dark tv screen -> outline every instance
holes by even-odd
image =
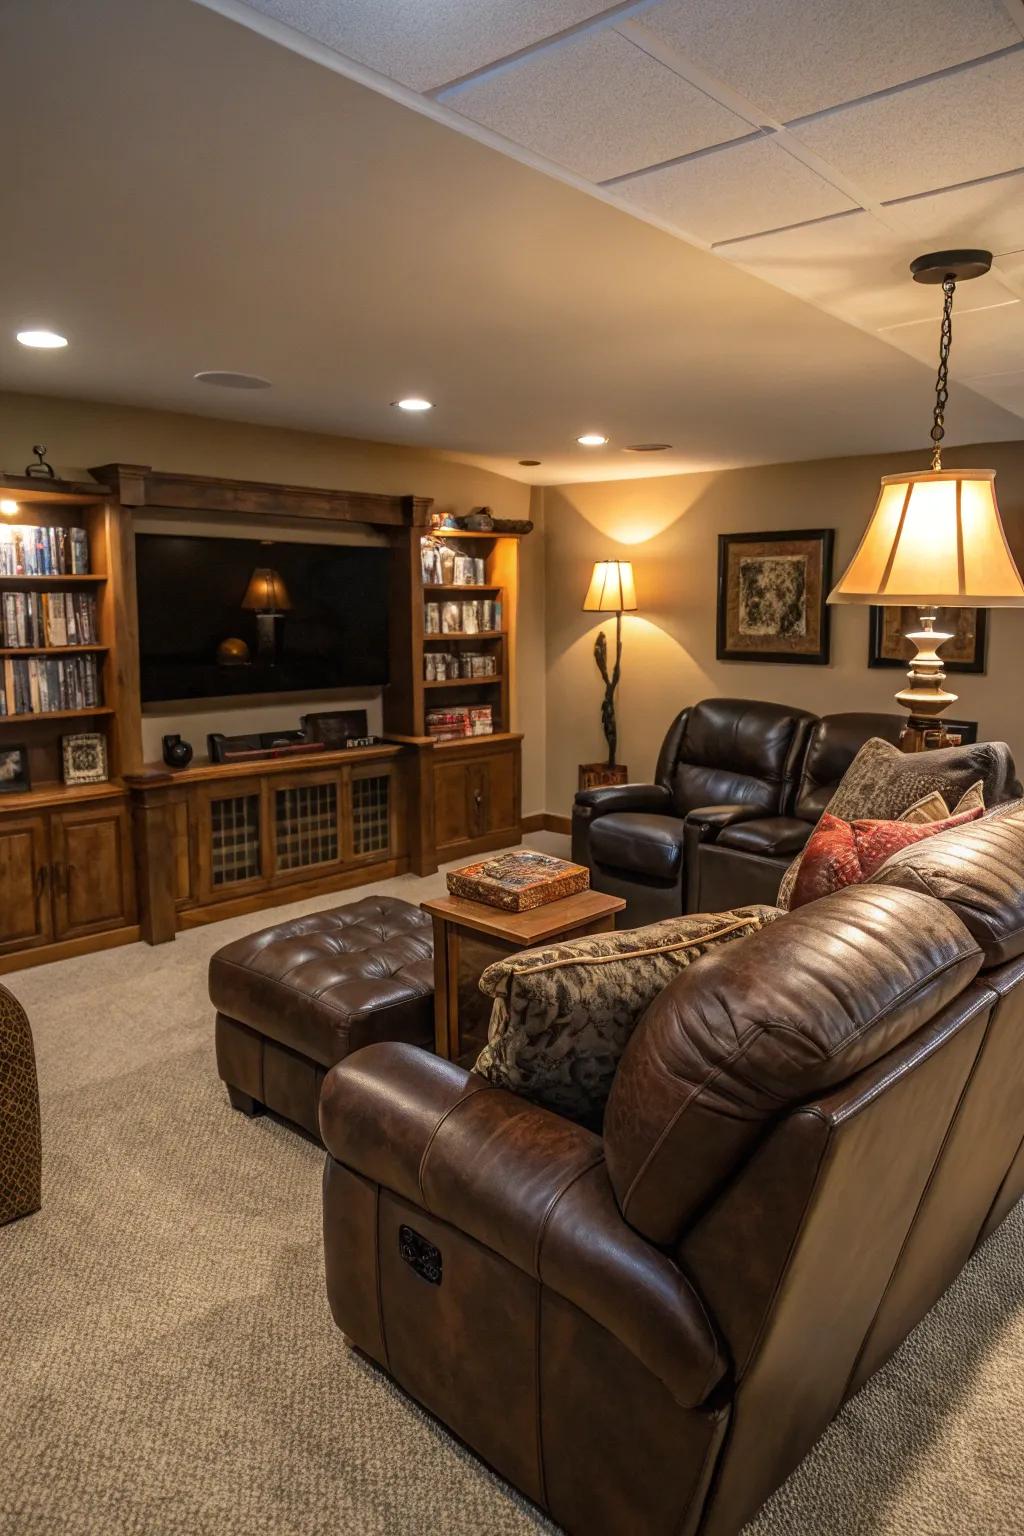
[[[388,553],[387,549],[139,533],[136,538],[136,552],[142,700],[146,702],[332,689],[388,682]],[[270,568],[280,577],[290,607],[269,621],[241,606],[255,569]],[[244,641],[244,647],[221,647],[228,640]]]

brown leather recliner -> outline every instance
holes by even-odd
[[[410,1046],[383,1043],[358,1052],[328,1074],[320,1106],[325,1145],[324,1222],[328,1295],[337,1325],[401,1385],[574,1536],[733,1536],[811,1447],[843,1402],[893,1351],[1024,1190],[1024,811],[1020,804],[914,845],[888,861],[872,882],[818,901],[695,963],[655,1000],[624,1053],[600,1137]]]
[[[592,888],[625,898],[628,907],[619,926],[636,926],[681,914],[686,908],[687,853],[684,825],[689,815],[713,816],[716,829],[738,820],[773,818],[789,813],[815,716],[801,709],[754,700],[712,698],[682,710],[671,725],[660,750],[653,785],[635,784],[579,792],[575,798],[572,821],[572,857],[589,868]],[[744,903],[763,899],[754,895],[742,898]]]

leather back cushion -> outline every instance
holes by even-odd
[[[1002,806],[967,824],[938,834],[924,842],[892,855],[868,883],[877,888],[924,891],[943,902],[957,915],[984,953],[984,968],[993,967],[1024,954],[1024,802],[1017,802]]]
[[[905,717],[889,714],[859,712],[848,712],[824,716],[812,726],[798,786],[794,815],[809,821],[817,821],[833,796],[840,782],[863,744],[873,736],[897,745]]]
[[[700,701],[673,725],[659,759],[658,779],[672,790],[674,813],[682,817],[697,807],[735,803],[752,804],[773,815],[788,809],[809,729],[816,717],[802,710],[758,701],[718,698]]]
[[[625,1052],[608,1101],[604,1125],[606,1160],[623,1217],[651,1241],[671,1244],[756,1146],[771,1122],[792,1107],[858,1073],[909,1037],[970,982],[983,961],[978,947],[951,908],[917,892],[858,885],[819,900],[719,952],[709,954],[665,989],[649,1008]]]

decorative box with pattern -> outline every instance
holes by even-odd
[[[589,887],[589,869],[539,852],[520,852],[505,855],[470,865],[448,874],[447,883],[450,894],[512,912],[523,912],[579,893]]]

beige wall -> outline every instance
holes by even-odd
[[[498,516],[520,518],[530,516],[530,487],[431,451],[150,410],[41,396],[0,394],[0,467],[19,474],[32,457],[32,444],[43,441],[58,473],[73,479],[91,466],[116,461],[147,464],[163,470],[344,489],[429,496],[440,509],[462,513],[475,505],[488,504]],[[523,730],[523,807],[526,814],[545,808],[544,600],[542,528],[522,544],[522,614],[517,643],[518,729]],[[295,723],[305,707],[323,706],[323,698],[299,696],[284,702],[229,707],[215,704],[202,709],[146,715],[146,755],[158,755],[160,735],[178,729],[202,748],[202,738],[211,728],[238,731],[281,728]],[[372,723],[380,720],[379,695],[331,694],[334,701],[367,705]],[[290,525],[282,537],[324,539],[322,524],[303,529]],[[267,524],[231,519],[230,530],[242,537],[267,529]]]
[[[544,494],[547,609],[548,811],[568,813],[579,762],[602,758],[604,746],[599,714],[602,687],[591,652],[599,625],[579,609],[594,560],[607,556],[634,560],[640,611],[624,619],[624,663],[619,695],[619,756],[635,779],[649,779],[666,726],[680,708],[705,696],[726,695],[781,701],[822,713],[846,709],[899,709],[891,700],[903,677],[898,670],[867,668],[868,611],[857,607],[833,607],[830,666],[715,661],[717,534],[830,526],[836,530],[834,570],[837,578],[852,555],[877,496],[879,476],[906,467],[928,467],[924,452],[772,466],[715,473],[559,487]],[[1007,740],[1024,763],[1024,611],[995,610],[990,614],[987,675],[951,675],[947,686],[960,696],[950,715],[979,721],[982,736]],[[1001,509],[1018,560],[1024,569],[1024,446],[1023,442],[947,450],[946,464],[994,466]]]

